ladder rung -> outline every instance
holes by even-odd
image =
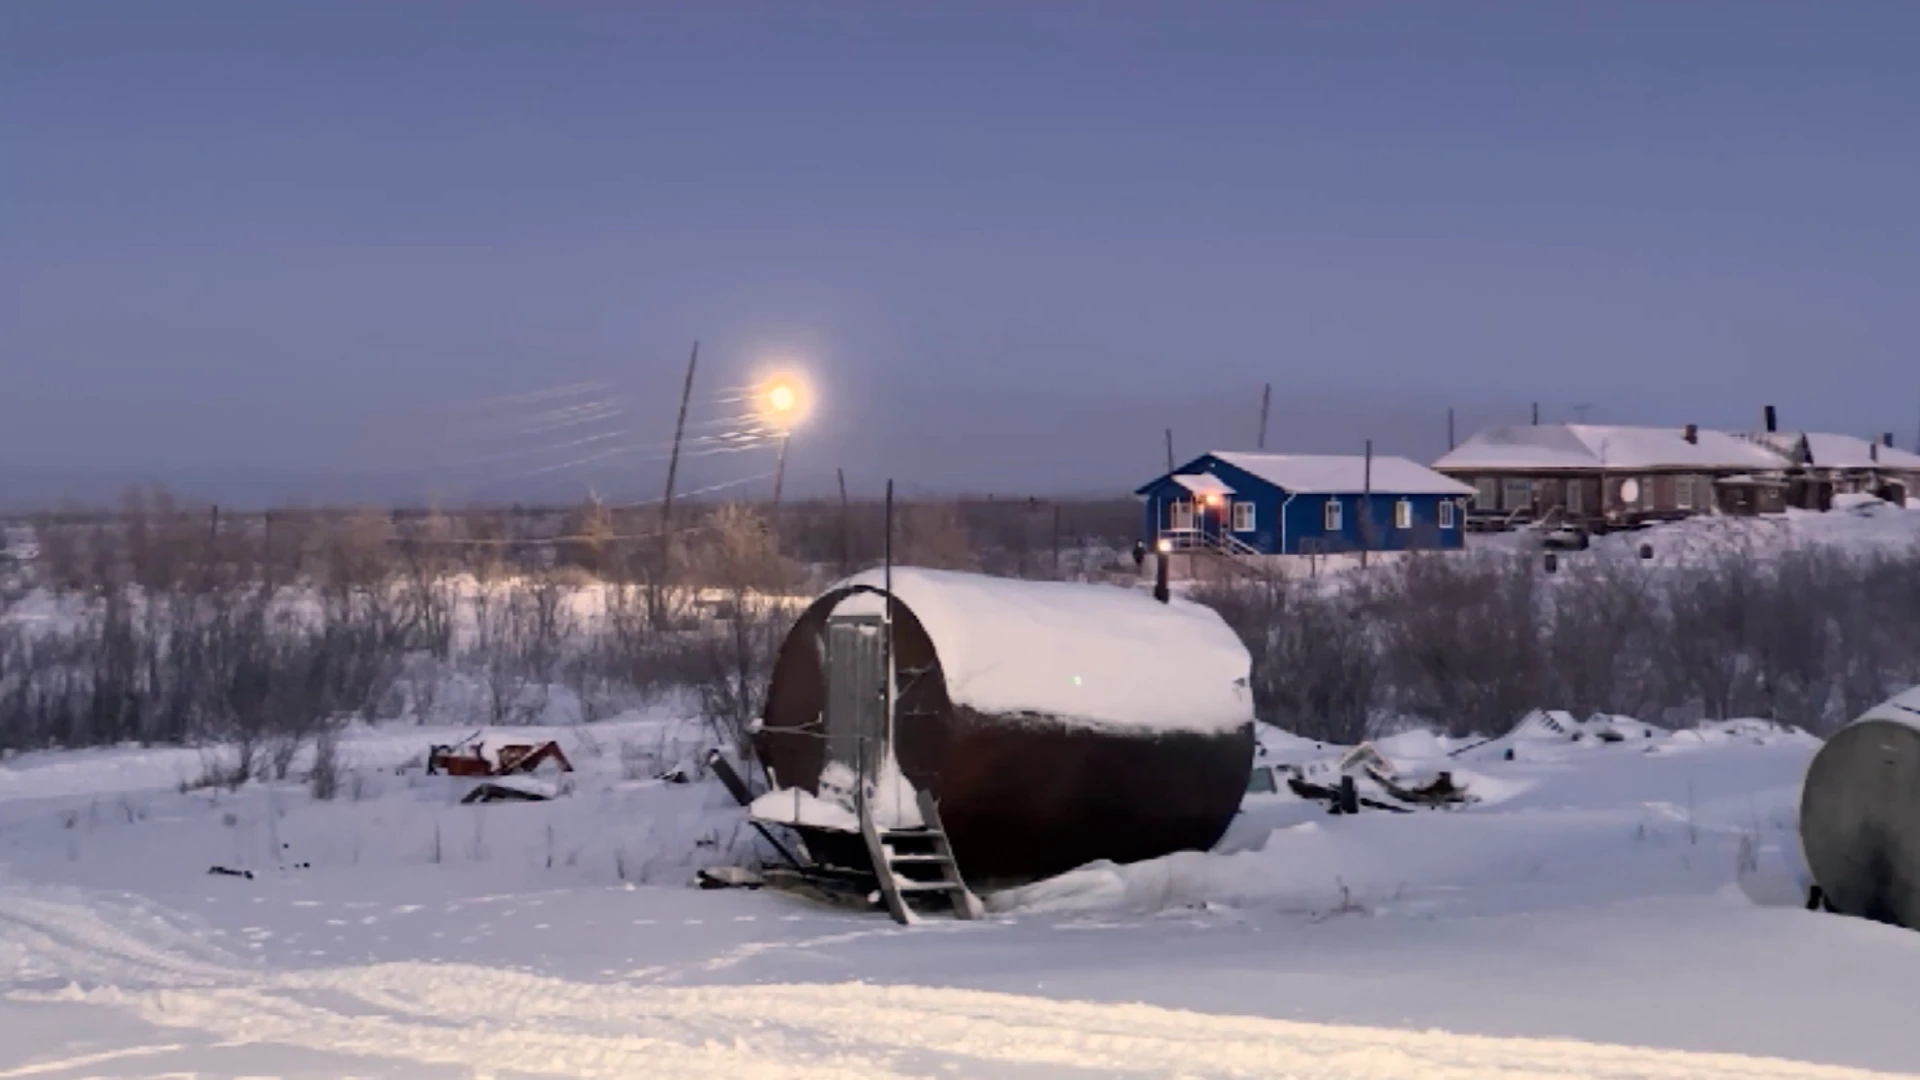
[[[900,893],[930,893],[962,891],[965,887],[957,883],[943,881],[937,882],[902,881],[895,886]]]
[[[942,830],[925,829],[917,830],[884,830],[879,833],[882,840],[890,841],[897,840],[923,840],[930,841],[947,839]]]
[[[901,863],[920,864],[950,864],[954,861],[949,855],[943,854],[894,854],[890,856],[890,862],[897,864]]]

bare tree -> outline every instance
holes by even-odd
[[[798,580],[797,570],[780,555],[775,537],[760,514],[744,506],[723,507],[713,518],[711,534],[703,552],[703,578],[715,584],[721,594],[716,627],[703,633],[693,648],[693,667],[704,715],[719,739],[733,748],[744,750],[749,733],[762,708],[774,660],[792,615],[783,592]]]

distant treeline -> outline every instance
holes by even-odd
[[[774,504],[685,499],[665,514],[660,504],[616,505],[588,501],[568,506],[480,506],[456,508],[299,507],[238,513],[214,505],[185,502],[159,489],[130,491],[116,509],[64,509],[11,520],[32,527],[40,545],[40,561],[49,580],[77,588],[136,546],[149,562],[172,562],[153,548],[193,549],[235,567],[289,581],[338,545],[386,545],[403,554],[431,553],[435,559],[475,572],[508,569],[527,571],[574,567],[605,580],[642,583],[660,575],[668,550],[698,546],[723,509],[745,505],[772,531],[784,556],[807,566],[845,574],[881,560],[886,544],[886,509],[881,501],[813,499]],[[1139,504],[1129,499],[986,498],[898,499],[893,511],[896,560],[1026,577],[1077,576],[1086,570],[1075,561],[1083,551],[1123,552],[1139,534]]]

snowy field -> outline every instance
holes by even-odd
[[[165,1077],[1222,1077],[1465,1080],[1469,1078],[1847,1078],[1920,1072],[1920,934],[1803,910],[1794,807],[1813,739],[1753,722],[1669,735],[1620,720],[1621,742],[1571,738],[1537,717],[1505,739],[1472,749],[1414,732],[1375,744],[1403,775],[1448,768],[1482,800],[1461,810],[1332,817],[1286,793],[1252,795],[1220,848],[1127,867],[1095,866],[992,899],[989,919],[897,927],[883,916],[826,909],[778,893],[688,888],[697,867],[746,857],[752,837],[718,784],[651,779],[699,740],[695,728],[660,715],[632,715],[578,732],[513,730],[513,742],[556,736],[579,768],[566,795],[547,803],[459,806],[462,783],[406,769],[428,745],[467,733],[408,727],[355,730],[344,746],[352,772],[336,802],[316,803],[299,783],[182,792],[204,765],[196,751],[111,750],[24,755],[0,764],[0,1078]],[[1342,753],[1269,732],[1260,761],[1324,776]]]
[[[1920,503],[1902,507],[1864,495],[1839,495],[1830,513],[1790,509],[1783,513],[1755,517],[1707,515],[1594,538],[1591,552],[1602,557],[1634,557],[1642,544],[1652,545],[1654,562],[1663,565],[1681,565],[1725,555],[1730,550],[1746,549],[1762,557],[1784,549],[1819,546],[1859,555],[1906,552],[1920,544]],[[1531,550],[1539,547],[1540,534],[1530,529],[1513,532],[1469,535],[1469,548],[1496,550]],[[1562,558],[1580,558],[1584,553],[1562,553]]]

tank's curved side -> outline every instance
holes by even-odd
[[[1809,869],[1830,907],[1837,912],[1920,930],[1920,726],[1898,720],[1874,718],[1870,715],[1836,732],[1814,757],[1804,782],[1800,811],[1801,840]]]
[[[902,771],[910,778],[925,772],[938,796],[956,858],[970,880],[987,886],[1015,884],[1061,873],[1094,861],[1135,862],[1185,850],[1208,850],[1224,835],[1244,795],[1255,749],[1252,725],[1220,734],[1185,733],[1144,736],[1092,730],[1043,717],[985,715],[963,708],[953,710],[943,730],[945,751],[937,761],[920,762],[912,741],[901,740]]]
[[[902,690],[896,709],[896,759],[909,782],[935,795],[962,874],[979,887],[1012,884],[1049,876],[1101,859],[1130,863],[1183,850],[1207,850],[1225,833],[1244,794],[1255,751],[1252,722],[1223,733],[1123,734],[1042,716],[983,714],[951,703],[934,642],[908,607],[894,600],[895,663]],[[852,590],[837,590],[812,603],[787,637],[776,662],[756,748],[783,786],[816,790],[826,748],[819,721],[826,697],[820,644],[826,618]]]

